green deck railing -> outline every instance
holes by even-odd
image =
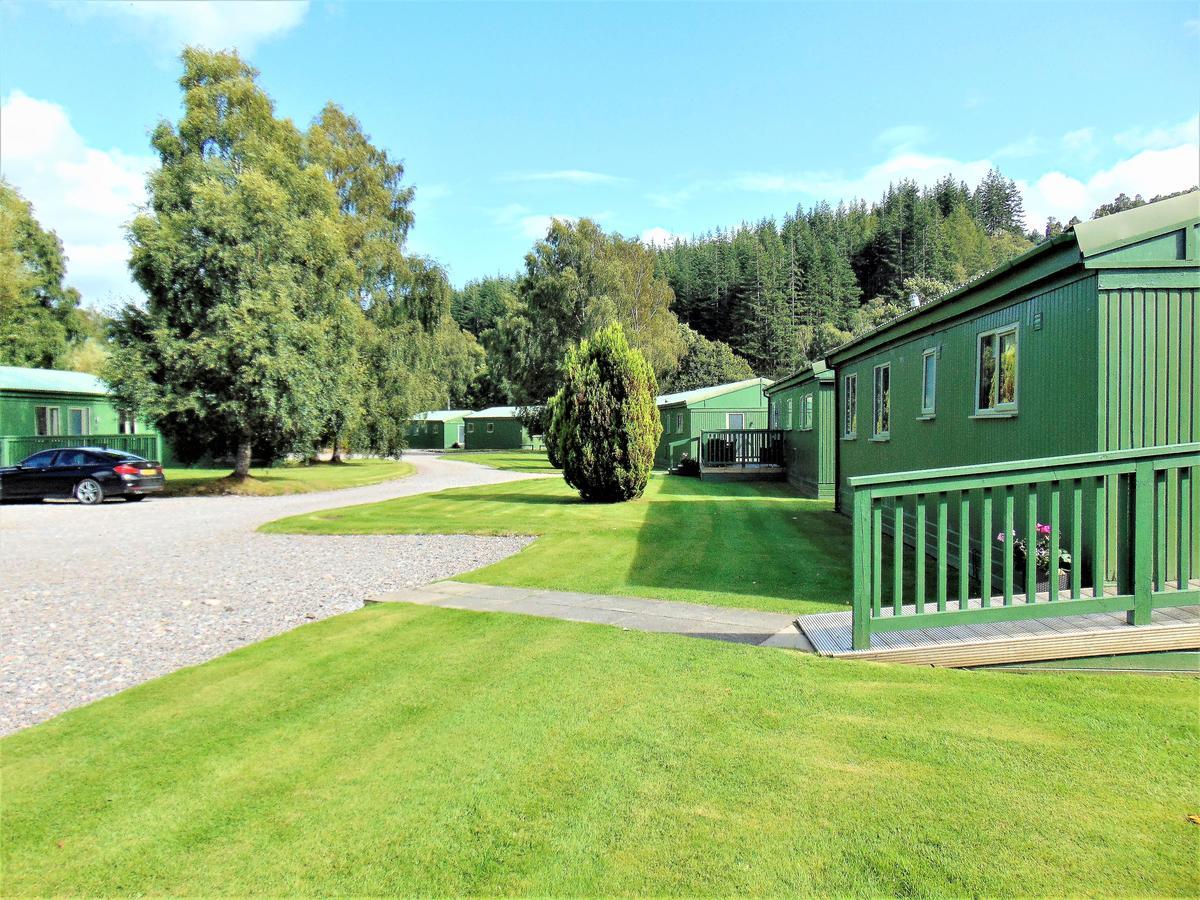
[[[1125,610],[1131,625],[1149,624],[1153,608],[1200,604],[1200,442],[1160,447],[851,478],[853,497],[853,648],[868,649],[874,633]],[[1039,542],[1045,559],[1065,562],[1040,568],[1023,560],[1022,545],[1032,552]]]
[[[21,436],[0,436],[0,465],[14,465],[34,453],[47,449],[84,446],[118,450],[161,461],[162,457],[161,437],[156,434],[126,435],[94,435]]]
[[[725,429],[701,432],[699,443],[699,459],[701,467],[720,467],[769,465],[782,466],[784,462],[784,450],[785,432],[774,429]]]

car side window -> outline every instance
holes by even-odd
[[[59,454],[56,465],[61,466],[80,466],[92,464],[95,460],[94,456],[84,451],[64,451]]]
[[[53,461],[54,456],[59,451],[53,450],[48,451],[44,451],[34,454],[22,461],[21,466],[31,468],[41,468],[49,466]]]

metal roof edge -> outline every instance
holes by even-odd
[[[1138,243],[1200,222],[1200,191],[1193,190],[1184,194],[1151,203],[1132,209],[1077,224],[1073,227],[1082,254],[1085,259],[1125,246]]]

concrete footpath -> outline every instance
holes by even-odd
[[[674,634],[814,653],[814,648],[795,625],[795,615],[638,598],[473,584],[446,580],[378,595],[368,603],[402,602],[485,612],[505,612],[608,625],[634,630]]]

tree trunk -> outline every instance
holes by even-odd
[[[344,462],[340,449],[340,432],[333,434],[330,464],[340,464]]]
[[[249,434],[243,434],[241,439],[238,444],[236,456],[235,469],[234,473],[235,477],[242,479],[249,477],[249,471],[251,463],[252,446]]]

